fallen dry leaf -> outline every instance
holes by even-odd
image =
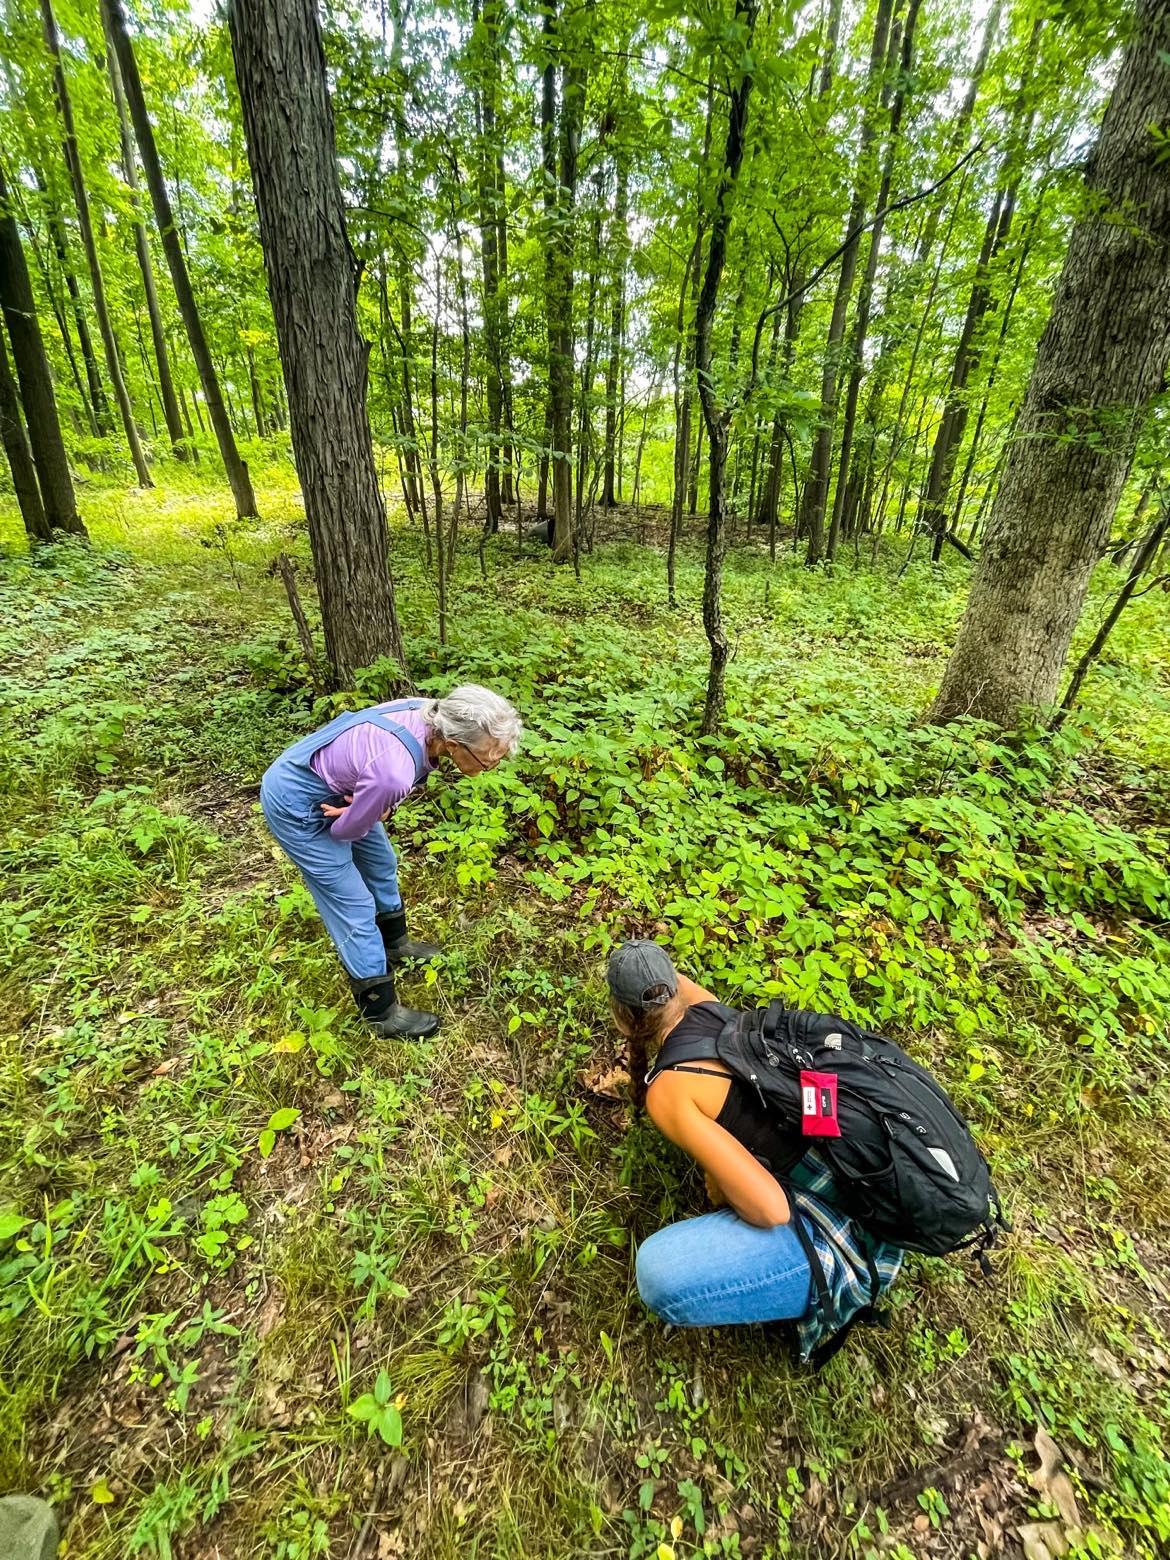
[[[1034,1441],[1034,1447],[1040,1459],[1040,1468],[1030,1475],[1030,1482],[1043,1499],[1056,1507],[1064,1523],[1071,1528],[1080,1529],[1082,1525],[1071,1480],[1061,1469],[1062,1455],[1058,1446],[1046,1430],[1039,1426]]]
[[[1024,1550],[1025,1560],[1061,1560],[1071,1546],[1068,1540],[1062,1523],[1054,1522],[1032,1523],[1018,1527],[1016,1531]]]
[[[584,1088],[595,1095],[614,1100],[621,1100],[628,1096],[630,1088],[630,1078],[628,1070],[625,1066],[619,1064],[609,1068],[598,1067],[584,1072],[579,1077]]]
[[[1095,1346],[1089,1350],[1089,1358],[1102,1372],[1116,1381],[1126,1381],[1126,1375],[1115,1357],[1100,1347]]]

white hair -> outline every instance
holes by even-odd
[[[522,721],[513,706],[498,694],[480,685],[469,684],[456,687],[449,694],[435,702],[427,713],[427,719],[439,736],[472,749],[482,745],[485,740],[494,748],[501,748],[505,757],[511,756],[517,749],[522,731]]]

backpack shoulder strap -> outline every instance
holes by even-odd
[[[646,1076],[647,1087],[664,1071],[673,1070],[682,1064],[701,1061],[720,1060],[720,1040],[728,1028],[737,1024],[738,1020],[733,1011],[718,1004],[725,1018],[724,1028],[719,1036],[692,1034],[672,1034],[664,1044],[653,1066]]]

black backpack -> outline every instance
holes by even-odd
[[[834,1176],[837,1205],[878,1240],[935,1256],[974,1247],[985,1275],[990,1271],[985,1253],[1007,1224],[987,1165],[964,1120],[938,1082],[895,1043],[840,1018],[773,1003],[766,1009],[730,1015],[718,1037],[668,1038],[647,1080],[686,1062],[717,1059],[757,1093],[766,1110],[795,1135],[811,1128],[808,1145],[818,1151]],[[834,1119],[840,1135],[831,1135]]]

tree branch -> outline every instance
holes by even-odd
[[[778,302],[765,308],[758,319],[753,342],[751,375],[743,398],[745,402],[754,390],[758,377],[758,366],[761,341],[766,321],[812,288],[859,237],[862,233],[890,214],[907,208],[927,198],[941,188],[984,148],[981,140],[973,147],[939,179],[924,189],[889,204],[858,225],[800,287],[793,290]]]

